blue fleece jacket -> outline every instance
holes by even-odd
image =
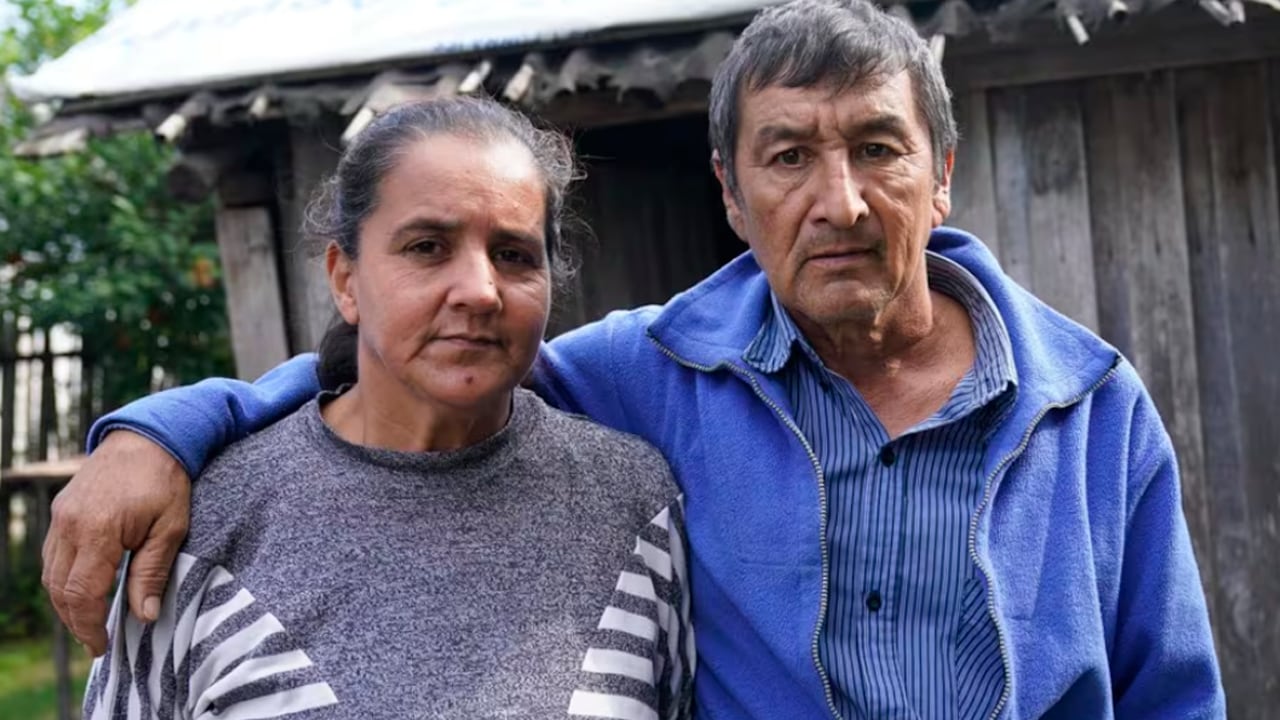
[[[1098,337],[1057,313],[1011,282],[982,244],[967,233],[944,228],[935,231],[928,247],[966,267],[982,283],[999,309],[1011,335],[1019,381],[1017,400],[988,445],[984,496],[971,524],[968,553],[986,582],[987,614],[966,621],[996,624],[1006,683],[993,718],[1222,718],[1225,706],[1202,590],[1180,502],[1179,479],[1170,439],[1134,369]],[[685,492],[699,662],[696,687],[698,714],[706,718],[814,718],[834,716],[818,649],[827,591],[824,487],[776,380],[754,371],[741,360],[768,307],[767,281],[749,253],[661,307],[618,312],[547,344],[535,370],[536,386],[553,404],[647,439],[665,454]],[[316,391],[313,357],[285,363],[253,386],[216,379],[142,400],[99,422],[92,437],[120,424],[140,431],[169,447],[193,475],[217,449],[289,412]]]

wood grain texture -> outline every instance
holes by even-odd
[[[1027,113],[1025,92],[1020,89],[998,89],[989,93],[989,109],[993,134],[992,147],[997,204],[997,233],[1000,239],[1000,259],[1005,272],[1016,282],[1034,292],[1031,262],[1031,228],[1029,214],[1029,186],[1028,169],[1029,161],[1024,134]]]
[[[288,357],[285,323],[270,215],[266,207],[246,208],[220,208],[216,214],[216,233],[222,262],[232,343],[238,378],[253,380]]]
[[[1280,267],[1280,226],[1269,81],[1264,63],[1253,63],[1179,72],[1176,77],[1180,148],[1184,169],[1184,193],[1197,340],[1197,359],[1216,581],[1216,619],[1220,655],[1232,718],[1268,718],[1280,704],[1280,682],[1274,670],[1280,660],[1280,626],[1273,618],[1280,603],[1280,574],[1275,571],[1280,544],[1276,523],[1280,520],[1280,443],[1276,439],[1274,413],[1280,398],[1280,374],[1276,373],[1275,352],[1280,345],[1280,295],[1277,291],[1276,269]]]
[[[1074,83],[992,91],[992,101],[999,235],[1002,262],[1008,274],[1054,308],[1093,330],[1097,328],[1097,307],[1090,226],[1089,192],[1079,89]]]
[[[982,91],[959,94],[955,99],[955,113],[960,135],[952,179],[952,212],[947,224],[972,232],[987,245],[996,256],[1000,258],[1000,238],[998,229],[994,171],[986,93]]]
[[[279,198],[281,219],[279,257],[284,269],[285,292],[291,353],[313,351],[336,316],[321,252],[323,248],[313,246],[301,233],[306,209],[318,185],[336,169],[340,154],[342,125],[334,118],[324,118],[311,125],[290,128],[286,152],[278,153],[276,162],[281,173]]]

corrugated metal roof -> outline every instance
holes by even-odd
[[[758,0],[498,0],[215,0],[140,0],[99,31],[29,77],[12,78],[14,91],[26,101],[131,95],[385,62],[532,45],[589,36],[612,29],[637,26],[669,26],[750,13],[769,3]]]

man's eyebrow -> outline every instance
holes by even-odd
[[[753,139],[753,144],[757,149],[776,143],[790,141],[802,141],[812,138],[816,132],[816,128],[812,124],[796,125],[777,123],[771,123],[762,126],[757,130]]]
[[[886,113],[876,115],[853,123],[844,134],[847,140],[869,135],[884,134],[891,135],[900,139],[904,139],[909,136],[909,129],[903,118],[898,115]]]

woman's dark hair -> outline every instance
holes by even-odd
[[[577,176],[571,142],[561,133],[536,127],[527,117],[488,98],[461,96],[410,103],[396,107],[372,121],[346,148],[333,175],[321,184],[307,209],[303,232],[319,249],[333,242],[352,260],[360,256],[359,237],[362,224],[376,210],[380,181],[398,164],[406,150],[421,139],[436,135],[450,135],[491,142],[516,141],[530,152],[544,180],[544,230],[553,286],[559,289],[574,272],[573,260],[565,236],[567,187]],[[323,388],[332,389],[356,381],[357,328],[338,318],[320,342],[318,375]]]

